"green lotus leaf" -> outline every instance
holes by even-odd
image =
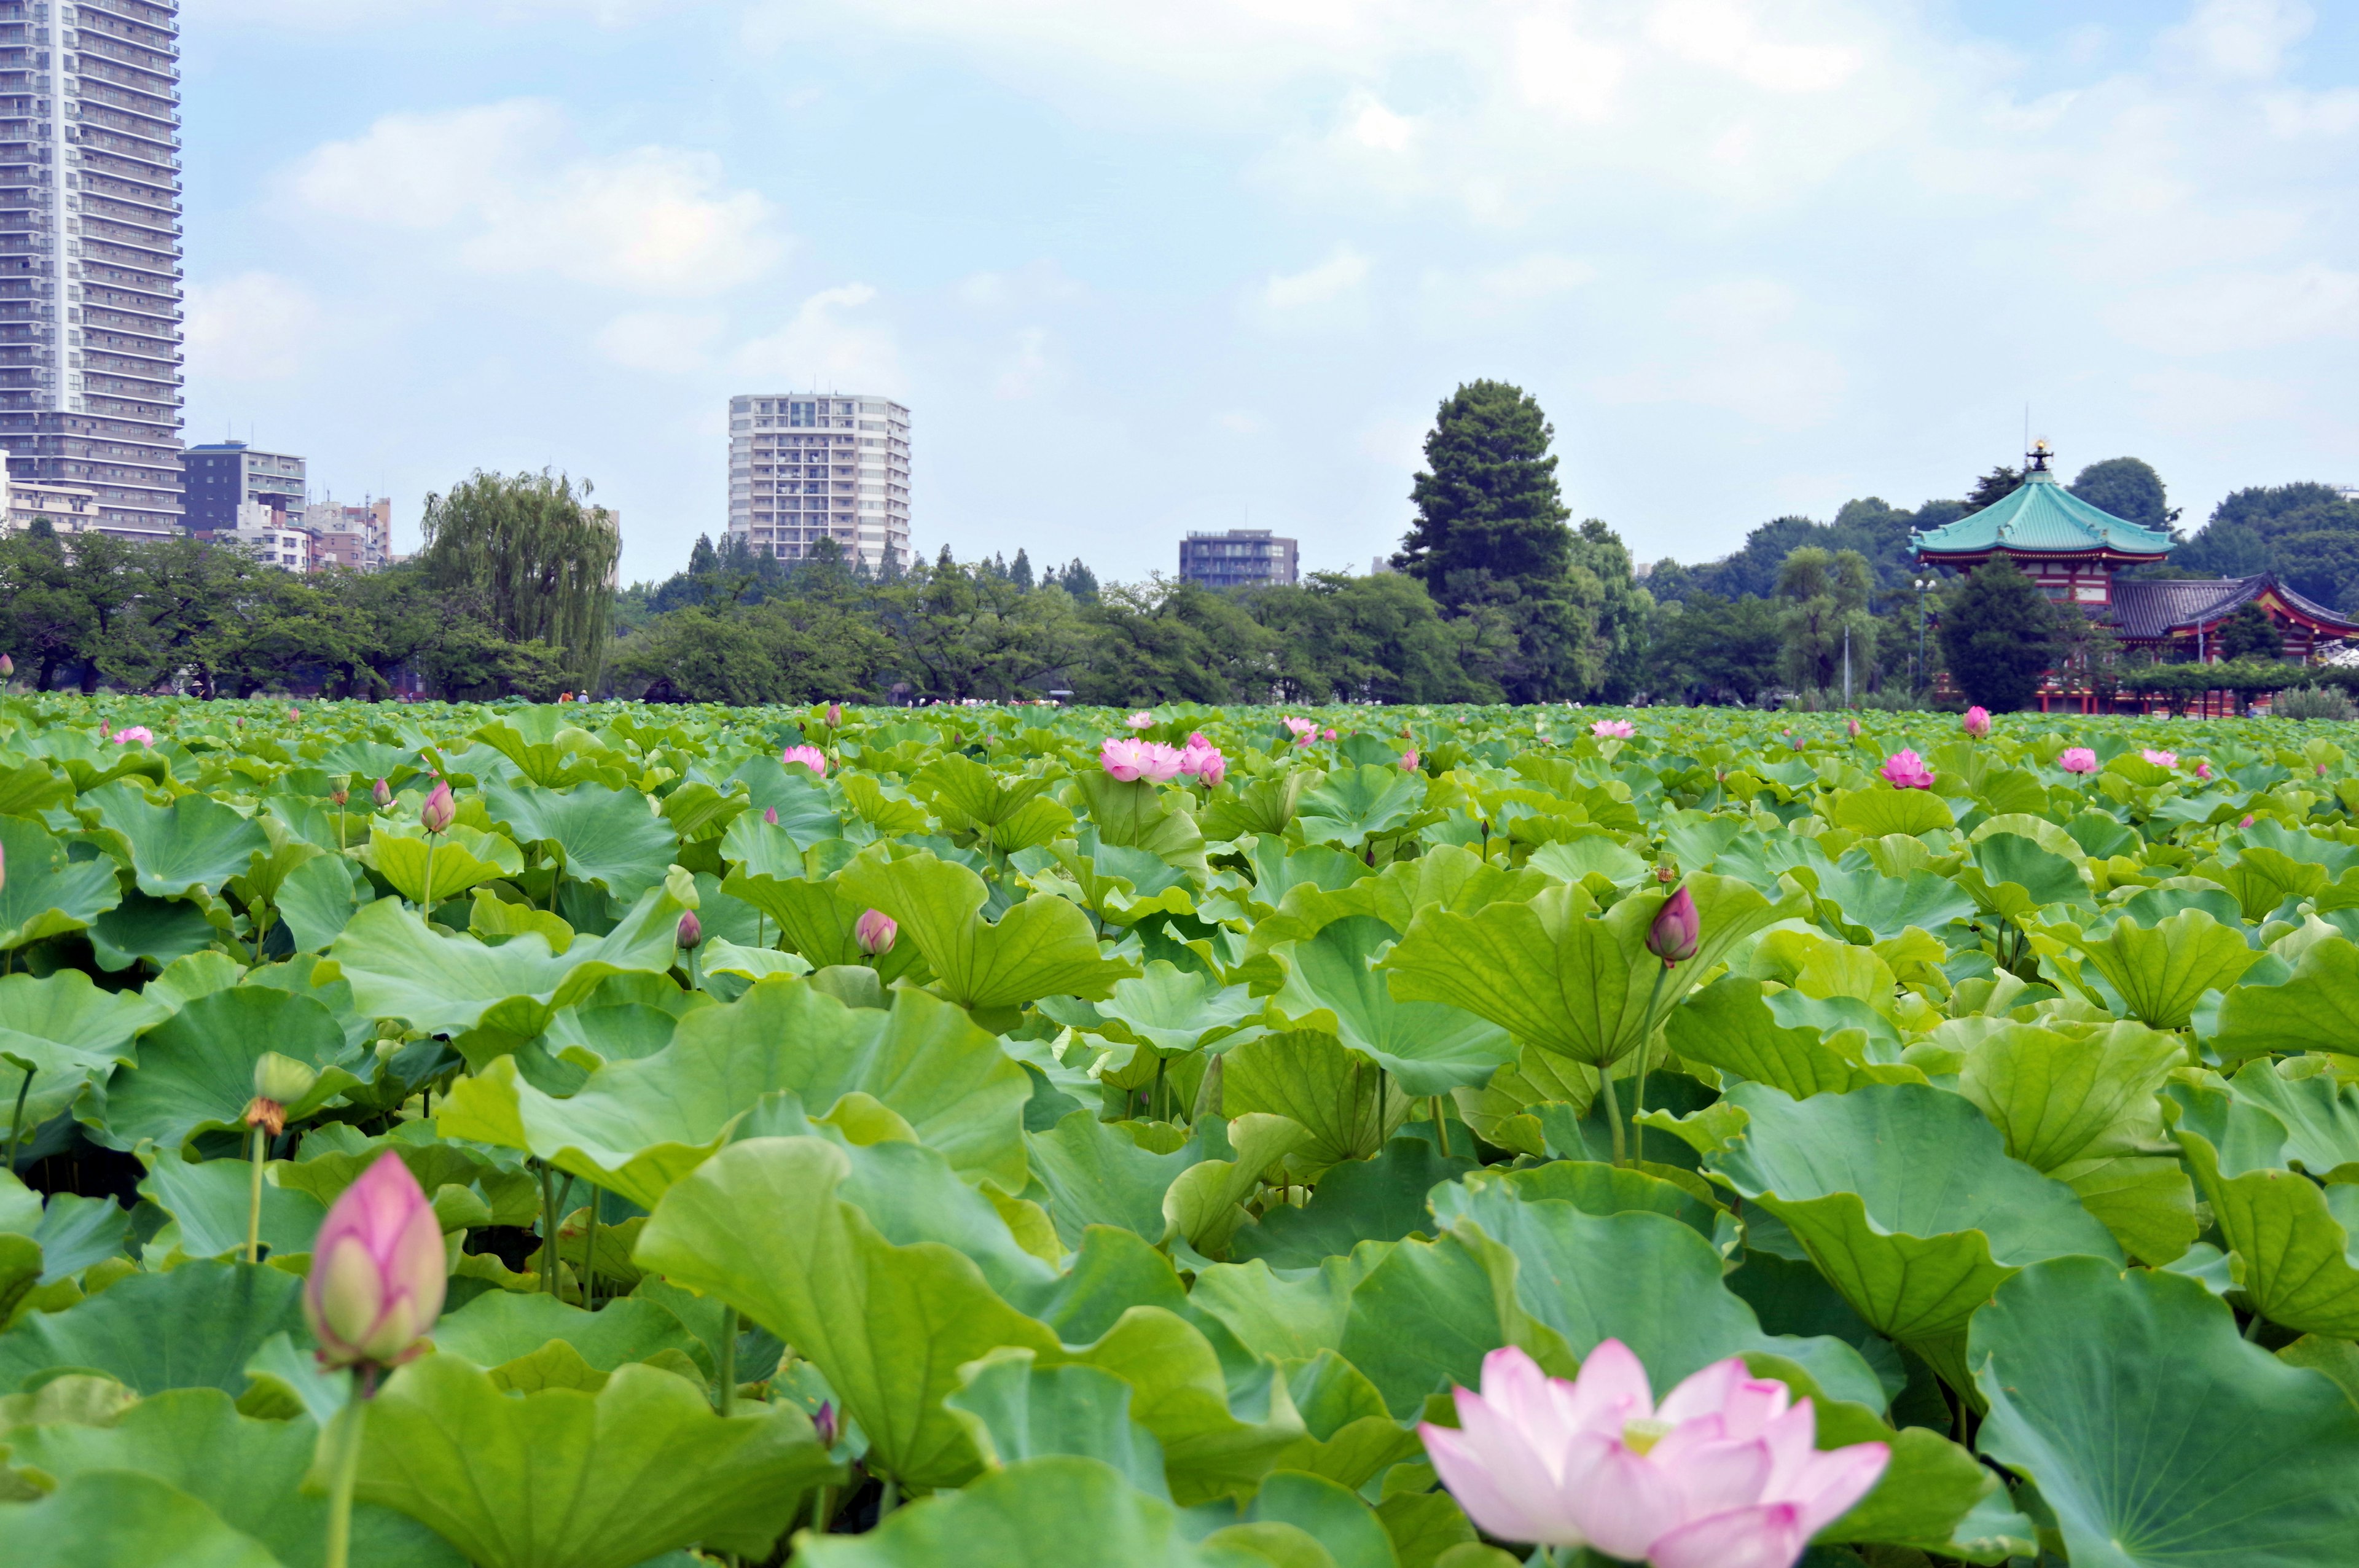
[[[1439,1184],[1452,1182],[1476,1167],[1472,1158],[1443,1158],[1432,1144],[1419,1138],[1393,1138],[1373,1159],[1338,1163],[1323,1173],[1309,1204],[1300,1209],[1283,1204],[1264,1213],[1258,1225],[1240,1230],[1230,1250],[1238,1260],[1258,1258],[1277,1268],[1314,1268],[1328,1257],[1348,1255],[1363,1240],[1391,1241],[1419,1232],[1438,1233],[1427,1198]]]
[[[2103,975],[2136,1018],[2158,1029],[2184,1028],[2205,990],[2229,991],[2263,954],[2248,946],[2241,929],[2224,926],[2201,909],[2189,908],[2144,928],[2125,919],[2116,922],[2104,941],[2090,938],[2078,943],[2084,962]]]
[[[962,1386],[945,1399],[945,1406],[964,1424],[987,1471],[1049,1455],[1077,1455],[1103,1462],[1148,1496],[1169,1502],[1162,1448],[1153,1434],[1130,1418],[1133,1388],[1114,1375],[1093,1366],[1073,1365],[1041,1368],[1031,1350],[1012,1348],[996,1351],[962,1369]]]
[[[1121,1473],[1096,1458],[1051,1454],[1010,1465],[958,1491],[945,1492],[898,1510],[878,1528],[862,1535],[798,1535],[798,1558],[816,1568],[935,1568],[956,1562],[988,1563],[998,1568],[1270,1568],[1271,1560],[1256,1552],[1210,1542],[1191,1542],[1171,1506],[1131,1486]]]
[[[136,1065],[118,1067],[105,1086],[95,1136],[111,1146],[128,1150],[147,1140],[177,1152],[201,1131],[244,1130],[243,1114],[255,1098],[255,1065],[266,1053],[281,1054],[316,1069],[318,1076],[306,1095],[284,1107],[289,1120],[300,1120],[361,1081],[343,1065],[350,1054],[345,1033],[325,1005],[310,997],[270,987],[244,985],[198,997],[140,1039]]]
[[[794,976],[760,980],[736,1004],[699,1009],[680,1021],[668,1047],[646,1058],[608,1062],[570,1097],[557,1099],[524,1081],[509,1058],[454,1086],[439,1119],[442,1135],[521,1150],[648,1206],[729,1138],[734,1126],[765,1097],[788,1090],[810,1108],[829,1108],[853,1092],[871,1095],[971,1180],[992,1180],[1010,1193],[1025,1186],[1022,1107],[1031,1091],[1027,1076],[961,1011],[921,992],[901,992],[890,1011],[850,1008]]]
[[[115,907],[97,915],[88,929],[94,957],[102,969],[117,973],[145,960],[164,968],[228,938],[229,911],[217,901],[208,903],[190,900],[152,898],[135,890]]]
[[[1023,855],[1016,863],[1038,878],[1032,883],[1037,889],[1075,898],[1102,921],[1117,925],[1134,925],[1157,913],[1194,914],[1196,888],[1185,871],[1144,849],[1101,842],[1093,827],[1083,827],[1074,840],[1051,843]],[[1062,879],[1049,872],[1052,865],[1063,871]]]
[[[1392,927],[1371,916],[1348,916],[1328,924],[1312,937],[1275,948],[1288,977],[1272,1002],[1273,1009],[1298,1025],[1334,1032],[1344,1045],[1374,1059],[1397,1078],[1403,1092],[1423,1098],[1484,1084],[1500,1066],[1516,1059],[1517,1046],[1503,1027],[1458,1007],[1433,1000],[1397,1000],[1388,976],[1376,966],[1396,937]]]
[[[1156,1153],[1143,1147],[1123,1129],[1106,1124],[1087,1109],[1066,1113],[1049,1131],[1026,1135],[1031,1173],[1047,1193],[1047,1206],[1060,1238],[1069,1247],[1080,1247],[1084,1230],[1091,1226],[1120,1226],[1150,1241],[1160,1241],[1167,1231],[1162,1200],[1174,1181],[1202,1155],[1201,1146],[1191,1143],[1169,1153]]]
[[[2314,1050],[2348,1051],[2351,1044],[2351,1021],[2359,1015],[2359,944],[2340,938],[2317,942],[2303,953],[2290,978],[2277,985],[2243,984],[2227,989],[2220,1010],[2218,1029],[2206,1043],[2230,1062],[2277,1053],[2297,1053]]]
[[[804,1414],[790,1404],[759,1405],[725,1418],[714,1413],[701,1388],[671,1373],[635,1363],[619,1367],[596,1394],[560,1389],[517,1395],[505,1393],[487,1374],[456,1356],[434,1354],[398,1369],[367,1408],[358,1497],[422,1520],[479,1568],[565,1563],[570,1568],[626,1568],[693,1542],[759,1557],[786,1529],[805,1489],[840,1476]]]
[[[269,1266],[194,1260],[162,1273],[132,1274],[67,1310],[27,1316],[0,1336],[0,1390],[14,1391],[57,1368],[99,1371],[146,1396],[173,1388],[212,1387],[238,1396],[247,1386],[245,1364],[269,1337],[283,1331],[310,1345],[299,1303],[302,1281]]]
[[[360,904],[373,896],[364,878],[356,879],[354,863],[338,857],[322,856],[308,860],[289,872],[278,890],[276,910],[298,952],[316,952],[325,949],[342,931]]]
[[[158,1151],[147,1176],[138,1185],[138,1192],[171,1216],[177,1223],[177,1234],[160,1234],[147,1244],[165,1251],[168,1241],[186,1258],[214,1258],[238,1251],[246,1244],[251,1202],[251,1166],[247,1161],[223,1159],[193,1163],[183,1161],[177,1152]],[[259,1238],[271,1255],[310,1253],[326,1208],[310,1194],[265,1180]]]
[[[500,837],[468,828],[463,823],[435,838],[387,830],[377,832],[359,851],[362,861],[386,880],[402,897],[420,906],[429,902],[439,905],[478,885],[521,872],[523,861],[514,846]],[[429,865],[432,882],[430,897],[427,886]]]
[[[1040,775],[998,775],[966,755],[954,752],[934,759],[910,778],[909,788],[932,802],[947,832],[976,835],[976,840],[1006,854],[1049,842],[1071,829],[1073,813],[1052,800],[1041,798],[1055,781]]]
[[[1672,1181],[1636,1169],[1581,1160],[1559,1160],[1524,1168],[1482,1167],[1457,1184],[1429,1188],[1433,1218],[1445,1227],[1477,1213],[1470,1205],[1477,1192],[1492,1193],[1519,1201],[1564,1201],[1583,1213],[1600,1217],[1629,1212],[1649,1212],[1677,1219],[1723,1252],[1732,1242],[1728,1215]]]
[[[51,935],[81,930],[121,902],[122,893],[112,861],[104,860],[71,860],[66,848],[38,822],[14,816],[0,816],[0,850],[8,872],[0,888],[0,950],[13,949]]]
[[[1704,1064],[1742,1079],[1767,1084],[1799,1100],[1821,1093],[1842,1093],[1873,1083],[1923,1083],[1925,1075],[1915,1066],[1855,1060],[1823,1042],[1819,1029],[1782,1024],[1767,1001],[1758,980],[1733,974],[1694,993],[1667,1022],[1666,1035],[1671,1049],[1682,1058]]]
[[[2058,906],[2089,906],[2094,901],[2075,861],[2017,832],[1997,830],[1973,843],[1970,860],[1956,872],[1956,882],[1972,896],[1979,908],[2019,925]]]
[[[2296,1331],[2351,1338],[2359,1336],[2359,1187],[2342,1185],[2321,1188],[2306,1175],[2282,1169],[2224,1170],[2217,1147],[2182,1119],[2178,1137],[2228,1250],[2230,1275],[2257,1315]]]
[[[1392,1540],[1373,1509],[1352,1491],[1321,1476],[1284,1470],[1270,1475],[1241,1514],[1246,1524],[1279,1523],[1292,1527],[1317,1542],[1338,1568],[1399,1568]]]
[[[672,825],[648,809],[648,797],[633,789],[610,789],[592,782],[560,791],[493,784],[484,789],[481,798],[491,819],[502,826],[519,847],[538,846],[552,854],[569,881],[599,885],[612,897],[628,905],[662,881],[679,848]]]
[[[2231,864],[2212,860],[2195,868],[2196,873],[2220,884],[2236,899],[2246,921],[2262,922],[2289,899],[2306,898],[2320,892],[2329,882],[2329,871],[2322,865],[2295,860],[2277,849],[2256,845],[2242,849]]]
[[[1651,1021],[1670,1010],[1743,939],[1799,909],[1808,896],[1789,882],[1775,905],[1751,887],[1733,879],[1697,873],[1684,881],[1700,914],[1701,939],[1694,957],[1667,971],[1644,943],[1665,896],[1658,892],[1633,893],[1599,917],[1591,917],[1589,897],[1575,887],[1554,888],[1523,903],[1495,903],[1467,917],[1432,907],[1420,912],[1380,966],[1392,972],[1392,993],[1400,1000],[1444,1001],[1497,1023],[1517,1040],[1592,1065],[1614,1062],[1639,1046]]]
[[[1972,915],[1975,903],[1953,881],[1924,871],[1913,871],[1904,877],[1882,876],[1872,867],[1854,867],[1846,855],[1844,865],[1819,874],[1818,899],[1834,909],[1854,939],[1873,942],[1898,936],[1910,927],[1935,933],[1952,921]]]
[[[1715,1179],[1782,1219],[1846,1301],[1877,1332],[1902,1340],[1929,1341],[1957,1334],[1998,1283],[2028,1263],[2080,1252],[2119,1263],[2120,1247],[2068,1187],[2008,1157],[1999,1130],[1965,1098],[1924,1085],[1875,1085],[1798,1101],[1767,1086],[1743,1083],[1727,1095],[1749,1119],[1732,1145],[1707,1157],[1705,1168]]]
[[[1083,800],[1100,844],[1141,849],[1199,877],[1205,876],[1204,835],[1191,814],[1190,798],[1179,788],[1163,789],[1145,780],[1120,781],[1094,767],[1075,774],[1072,783]]]
[[[136,1471],[176,1487],[207,1507],[222,1522],[266,1545],[282,1564],[314,1562],[323,1556],[328,1511],[326,1498],[303,1493],[301,1484],[313,1461],[319,1430],[310,1420],[266,1421],[241,1415],[229,1395],[216,1389],[181,1389],[157,1393],[128,1409],[107,1426],[65,1423],[38,1426],[12,1436],[12,1465],[36,1469],[60,1481],[97,1473]],[[359,1503],[353,1516],[352,1563],[379,1568],[459,1568],[463,1560],[424,1525],[388,1509]]]
[[[1834,827],[1850,828],[1867,836],[1904,835],[1913,837],[1952,827],[1955,821],[1950,804],[1930,790],[1891,788],[1875,783],[1843,795],[1838,799],[1832,818]]]
[[[1165,1054],[1181,1054],[1235,1034],[1261,1011],[1263,1004],[1245,985],[1223,985],[1216,976],[1182,970],[1166,960],[1148,961],[1142,974],[1116,981],[1108,999],[1095,1005],[1095,1011],[1107,1026],[1100,1031],[1115,1041],[1147,1044]]]
[[[1216,1151],[1224,1157],[1201,1159],[1179,1174],[1162,1200],[1168,1237],[1183,1238],[1201,1254],[1216,1258],[1223,1255],[1230,1239],[1247,1218],[1240,1206],[1256,1193],[1273,1164],[1313,1141],[1314,1133],[1282,1115],[1250,1112],[1239,1115],[1223,1128],[1209,1116],[1199,1125],[1228,1146]]]
[[[1278,838],[1293,820],[1303,794],[1315,782],[1316,774],[1308,768],[1288,768],[1277,774],[1241,782],[1216,795],[1207,805],[1201,827],[1207,838],[1232,842],[1253,837]]]
[[[67,1193],[50,1195],[45,1199],[10,1173],[0,1170],[0,1233],[10,1233],[32,1242],[37,1249],[13,1299],[0,1288],[0,1325],[8,1322],[8,1311],[35,1290],[74,1278],[94,1263],[122,1255],[132,1216],[111,1198],[95,1198]]]
[[[233,877],[245,873],[255,853],[269,854],[271,846],[263,829],[228,806],[200,795],[182,795],[168,806],[157,806],[128,783],[114,783],[83,795],[76,808],[102,827],[122,836],[139,892],[166,900],[215,892]]]
[[[1394,1465],[1419,1455],[1423,1444],[1416,1431],[1395,1422],[1374,1385],[1332,1349],[1321,1349],[1310,1357],[1285,1361],[1288,1394],[1306,1424],[1306,1435],[1281,1455],[1270,1481],[1291,1470],[1321,1476],[1356,1491]],[[1456,1518],[1456,1529],[1448,1530],[1449,1542],[1473,1539],[1472,1529],[1453,1502],[1447,1510]]]
[[[1385,1076],[1376,1064],[1343,1046],[1334,1036],[1316,1030],[1298,1030],[1249,1041],[1223,1055],[1223,1108],[1231,1116],[1260,1113],[1287,1118],[1308,1133],[1299,1149],[1302,1159],[1316,1171],[1343,1161],[1365,1159],[1380,1150],[1389,1133],[1405,1120],[1410,1105],[1403,1096],[1385,1092]]]
[[[167,1016],[163,1005],[136,993],[102,990],[79,970],[62,969],[42,978],[20,973],[0,978],[0,1098],[8,1101],[12,1117],[16,1093],[25,1091],[24,1126],[36,1127],[69,1108],[86,1083],[136,1059],[135,1037]],[[8,826],[0,820],[0,835]],[[28,1087],[23,1075],[32,1073]]]
[[[1017,1008],[1048,995],[1104,998],[1116,981],[1138,971],[1124,960],[1102,957],[1086,916],[1065,900],[1038,894],[1009,909],[995,925],[981,918],[989,895],[983,880],[965,868],[922,851],[900,860],[880,860],[863,856],[842,872],[844,892],[896,919],[901,937],[922,952],[941,994],[968,1009],[987,1011]]]
[[[2166,1272],[2123,1271],[2095,1259],[2071,1258],[2035,1264],[2005,1283],[1970,1327],[1968,1357],[1989,1411],[1977,1437],[1983,1454],[2036,1483],[2074,1564],[2113,1568],[2322,1568],[2345,1563],[2359,1531],[2359,1494],[2347,1482],[2359,1462],[2359,1411],[2326,1376],[2286,1365],[2239,1338],[2232,1314],[2196,1281]]]
[[[1306,844],[1330,844],[1354,850],[1371,838],[1405,828],[1424,806],[1427,784],[1421,773],[1364,762],[1357,766],[1338,768],[1300,797],[1294,826]]]
[[[420,1031],[454,1034],[480,1024],[493,1010],[509,1002],[515,1022],[531,1024],[525,1036],[539,1033],[554,1011],[580,1000],[607,976],[633,971],[665,972],[674,964],[679,905],[660,887],[649,890],[613,930],[601,937],[577,937],[562,956],[551,952],[545,937],[528,933],[493,947],[469,935],[440,934],[395,899],[379,900],[362,908],[332,944],[328,956],[352,989],[357,1011],[369,1017],[403,1019]]]
[[[2330,1073],[2301,1071],[2319,1063],[2312,1057],[2306,1062],[2287,1064],[2284,1069],[2266,1061],[2248,1064],[2230,1081],[2229,1089],[2239,1108],[2264,1109],[2282,1130],[2282,1140],[2267,1163],[2283,1162],[2325,1181],[2340,1183],[2359,1179],[2359,1087],[2345,1083]]]
[[[927,976],[923,956],[914,942],[900,942],[885,954],[871,957],[859,947],[855,925],[868,905],[853,901],[837,877],[804,878],[799,868],[791,876],[775,876],[742,871],[734,871],[722,882],[722,892],[752,906],[777,927],[785,945],[816,967],[872,966],[883,984],[906,977],[922,980]]]
[[[152,1476],[111,1468],[75,1475],[38,1503],[0,1505],[0,1530],[7,1536],[11,1568],[152,1568],[166,1563],[176,1568],[285,1568],[264,1543],[234,1529],[195,1498]]]
[[[1357,914],[1381,921],[1396,935],[1407,932],[1418,910],[1433,905],[1464,915],[1495,903],[1527,901],[1552,884],[1545,870],[1513,868],[1484,860],[1466,849],[1446,844],[1434,846],[1412,860],[1397,861],[1373,875],[1363,876],[1332,891],[1313,881],[1287,888],[1273,915],[1256,924],[1249,935],[1248,951],[1257,954],[1279,943],[1312,936],[1332,922]]]
[[[585,730],[564,721],[562,709],[537,708],[523,710],[475,730],[472,737],[506,758],[526,778],[545,788],[554,788],[601,770],[605,751]]]

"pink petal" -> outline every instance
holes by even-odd
[[[1747,1379],[1734,1387],[1722,1411],[1730,1437],[1756,1436],[1773,1422],[1788,1415],[1792,1406],[1791,1392],[1786,1385],[1774,1379]]]
[[[1776,1501],[1789,1502],[1798,1508],[1805,1539],[1842,1516],[1872,1490],[1889,1465],[1890,1450],[1884,1443],[1865,1443],[1812,1454]]]
[[[1750,1374],[1741,1358],[1730,1357],[1709,1365],[1685,1379],[1666,1396],[1656,1411],[1657,1419],[1675,1426],[1705,1414],[1722,1411],[1737,1385],[1747,1379]]]
[[[1732,1511],[1685,1524],[1652,1543],[1647,1559],[1654,1568],[1788,1568],[1799,1559],[1809,1539],[1790,1505],[1765,1505]]]
[[[1564,1495],[1571,1519],[1600,1552],[1634,1561],[1645,1559],[1653,1539],[1683,1521],[1680,1489],[1673,1478],[1617,1442],[1606,1445],[1602,1458],[1566,1484]],[[1604,1438],[1584,1436],[1575,1440],[1574,1452],[1581,1459],[1588,1456],[1582,1451],[1606,1444]]]
[[[1647,1375],[1640,1360],[1620,1340],[1608,1338],[1596,1346],[1583,1361],[1563,1413],[1574,1431],[1601,1431],[1618,1441],[1622,1426],[1629,1420],[1648,1418],[1654,1411]]]
[[[1581,1543],[1560,1531],[1554,1532],[1524,1506],[1527,1502],[1546,1500],[1547,1493],[1524,1492],[1519,1496],[1490,1466],[1487,1454],[1470,1444],[1462,1433],[1426,1422],[1418,1429],[1439,1477],[1467,1514],[1484,1531],[1501,1539],[1554,1545]]]
[[[1772,1455],[1766,1445],[1756,1441],[1729,1441],[1712,1434],[1720,1418],[1708,1417],[1685,1426],[1659,1442],[1646,1457],[1650,1466],[1669,1476],[1679,1490],[1680,1508],[1675,1519],[1665,1521],[1658,1530],[1683,1521],[1754,1505],[1763,1500],[1763,1489],[1773,1470]]]

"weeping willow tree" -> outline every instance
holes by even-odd
[[[586,686],[596,678],[602,666],[610,623],[620,546],[619,529],[612,514],[589,503],[592,484],[547,472],[507,475],[478,471],[446,493],[426,497],[423,520],[425,570],[437,586],[469,590],[481,598],[489,618],[514,642],[541,642],[561,653],[569,676]]]

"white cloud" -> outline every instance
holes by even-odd
[[[289,177],[295,196],[319,212],[449,235],[461,265],[488,273],[547,274],[654,295],[701,295],[723,291],[766,274],[784,248],[769,202],[755,191],[727,189],[721,160],[712,154],[652,146],[605,155],[582,154],[560,109],[542,101],[520,100],[481,107],[384,116],[359,138],[321,146],[299,163]]]
[[[2163,38],[2164,53],[2186,59],[2201,68],[2223,76],[2258,80],[2273,77],[2281,70],[2288,50],[2309,32],[2314,18],[2310,7],[2297,0],[2205,0],[2181,27],[2173,30]]]
[[[1370,275],[1371,262],[1348,245],[1340,248],[1327,260],[1297,274],[1270,274],[1260,290],[1260,301],[1269,312],[1283,314],[1334,305],[1359,292]]]
[[[860,314],[879,297],[872,286],[855,283],[821,290],[802,300],[791,320],[778,331],[743,344],[731,358],[732,369],[741,376],[785,386],[833,388],[897,394],[904,384],[896,341],[890,327]]]
[[[290,380],[304,371],[324,319],[319,301],[301,283],[277,275],[255,270],[211,283],[192,283],[188,290],[186,334],[190,374],[200,377],[235,383]]]
[[[1018,333],[1015,347],[994,383],[994,395],[1003,400],[1019,400],[1031,397],[1042,389],[1053,376],[1053,367],[1048,351],[1049,333],[1044,330],[1034,326]]]
[[[1866,64],[1867,50],[1852,44],[1797,44],[1765,36],[1758,24],[1758,11],[1735,0],[1663,0],[1655,12],[1647,29],[1650,39],[1676,56],[1733,74],[1749,84],[1777,93],[1821,92],[1841,86]]]
[[[2166,353],[2210,354],[2359,336],[2359,274],[2312,262],[2284,271],[2222,274],[2137,292],[2107,312],[2109,320],[2122,339]]]
[[[1214,413],[1210,419],[1214,427],[1229,434],[1242,436],[1253,436],[1262,434],[1268,428],[1267,422],[1258,414],[1247,409],[1232,409]]]
[[[1397,153],[1407,151],[1415,138],[1418,126],[1415,118],[1397,114],[1371,92],[1357,93],[1346,106],[1343,119],[1349,136],[1361,146],[1380,152]]]
[[[604,358],[626,368],[658,373],[679,373],[701,369],[709,362],[711,346],[722,330],[723,320],[718,315],[645,311],[625,313],[612,319],[599,333],[594,344]]]

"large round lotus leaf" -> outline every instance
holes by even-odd
[[[166,1273],[132,1275],[64,1311],[31,1314],[0,1336],[0,1392],[14,1392],[59,1368],[100,1372],[145,1395],[176,1388],[213,1387],[239,1396],[247,1388],[246,1363],[273,1335],[288,1331],[301,1344],[311,1344],[299,1303],[302,1281],[288,1273],[263,1265],[200,1260],[183,1264]]]
[[[135,993],[103,990],[79,970],[64,969],[44,977],[18,974],[0,978],[0,1098],[12,1103],[20,1089],[25,1091],[24,1126],[34,1128],[67,1108],[86,1082],[136,1058],[135,1035],[165,1017],[164,1007]],[[0,818],[0,833],[8,826]]]
[[[663,879],[679,847],[670,823],[648,812],[647,797],[636,789],[611,789],[592,782],[560,791],[497,784],[486,788],[482,798],[492,819],[506,827],[517,845],[542,844],[560,857],[568,879],[602,885],[610,895],[628,903]]]
[[[308,997],[269,987],[243,985],[201,996],[140,1039],[136,1065],[118,1069],[107,1084],[102,1137],[115,1147],[128,1149],[148,1140],[174,1152],[201,1130],[242,1128],[242,1115],[255,1097],[254,1066],[265,1054],[277,1053],[323,1072],[306,1098],[287,1108],[291,1116],[304,1115],[355,1078],[335,1066],[346,1054],[345,1033],[326,1007]]]
[[[2120,1262],[2120,1247],[2068,1187],[2006,1156],[2001,1134],[1973,1104],[1955,1094],[1923,1085],[1875,1085],[1798,1101],[1766,1085],[1740,1084],[1725,1097],[1750,1119],[1730,1145],[1707,1157],[1707,1170],[1749,1202],[1758,1202],[1786,1223],[1828,1278],[1872,1326],[1893,1338],[1928,1340],[1956,1334],[1998,1283],[2028,1262],[2078,1252]]]
[[[1412,1096],[1428,1097],[1486,1083],[1499,1066],[1515,1060],[1518,1048],[1505,1028],[1457,1007],[1436,1001],[1397,1000],[1377,962],[1396,938],[1394,929],[1372,916],[1352,916],[1330,923],[1314,936],[1278,950],[1288,976],[1274,1004],[1299,1022],[1334,1032],[1345,1045],[1376,1059]]]
[[[111,860],[70,860],[66,848],[38,822],[16,816],[0,816],[0,856],[5,856],[6,877],[0,884],[0,949],[10,949],[58,934],[82,929],[121,901],[122,892]]]
[[[80,807],[95,813],[102,827],[121,835],[129,850],[138,890],[157,899],[217,892],[230,878],[245,873],[254,854],[269,854],[270,843],[263,829],[233,809],[201,795],[182,795],[167,806],[157,806],[131,784],[119,782],[85,794]]]
[[[101,1470],[72,1476],[38,1502],[0,1506],[0,1537],[7,1542],[6,1561],[15,1568],[285,1568],[279,1558],[258,1541],[230,1527],[202,1503],[160,1479],[133,1471]]]
[[[1983,1454],[2033,1481],[2054,1515],[2073,1568],[2340,1568],[2351,1563],[2359,1530],[2359,1409],[2323,1374],[2288,1366],[2239,1337],[2232,1313],[2198,1281],[2167,1272],[2123,1271],[2095,1259],[2070,1258],[2033,1265],[2002,1285],[1970,1327],[1968,1359],[1989,1411],[1977,1437]]]

